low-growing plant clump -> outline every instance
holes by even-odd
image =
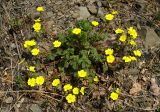
[[[27,84],[32,88],[29,89],[38,89],[36,88],[42,89],[46,85],[52,85],[52,89],[59,94],[63,95],[62,99],[69,103],[75,103],[80,100],[80,96],[84,96],[87,90],[94,84],[104,83],[102,79],[101,80],[101,75],[105,75],[109,70],[113,70],[118,67],[128,66],[130,62],[131,63],[136,63],[136,62],[142,54],[141,51],[137,47],[136,38],[139,36],[136,30],[133,26],[126,28],[128,29],[118,27],[115,29],[107,29],[107,27],[110,23],[112,21],[117,17],[118,13],[117,11],[113,11],[110,13],[105,15],[103,21],[97,21],[95,20],[91,21],[85,20],[81,20],[76,24],[75,28],[72,28],[65,33],[59,33],[50,44],[52,44],[52,47],[50,51],[45,53],[41,53],[40,47],[38,43],[37,38],[34,38],[30,40],[25,40],[24,45],[25,50],[26,54],[32,55],[30,59],[26,60],[27,64],[26,65],[28,69],[28,80]],[[41,23],[41,18],[40,16],[34,20],[33,29],[37,35],[41,35],[43,26]],[[119,88],[117,87],[111,90],[105,99],[111,99],[115,101],[118,100],[119,96],[121,93]],[[48,71],[44,69],[45,64],[49,64],[52,68],[57,70],[58,75],[54,74],[52,79],[48,79],[47,73]],[[40,7],[36,8],[38,12],[43,13],[44,9],[41,5]],[[116,35],[115,39],[111,37],[110,38],[109,33]],[[43,66],[36,67],[41,64]],[[104,42],[107,44],[104,46]],[[43,75],[36,75],[41,74]]]

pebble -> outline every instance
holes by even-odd
[[[7,97],[9,98],[5,99],[5,103],[9,104],[13,102],[13,97]]]
[[[80,19],[86,19],[91,16],[90,15],[90,14],[87,8],[88,7],[79,7],[80,13]]]
[[[33,112],[42,112],[42,111],[39,105],[37,104],[33,104],[30,106],[30,110]]]

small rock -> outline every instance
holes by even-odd
[[[151,90],[153,91],[153,95],[157,96],[160,95],[160,87],[159,89],[157,82],[156,84],[156,79],[155,78],[151,78]]]
[[[107,1],[106,0],[101,2],[103,7],[107,7],[108,5]]]
[[[131,75],[136,75],[141,71],[136,68],[132,68],[130,69],[129,69],[128,73]]]
[[[54,3],[57,5],[59,5],[63,3],[63,1],[59,0],[58,1]]]
[[[35,104],[33,104],[30,106],[30,110],[33,112],[42,112],[42,111],[39,105]]]
[[[160,44],[160,39],[156,33],[155,33],[154,29],[147,27],[147,32],[145,42],[145,48],[148,49],[151,47],[152,47],[156,46]]]
[[[88,19],[86,18],[90,17],[90,13],[88,11],[86,7],[79,7],[80,11],[80,19]]]
[[[104,16],[104,14],[101,7],[100,9],[99,7],[98,12],[98,16]]]
[[[16,47],[16,44],[15,43],[11,43],[10,47],[13,49],[17,48]]]
[[[5,102],[9,104],[12,103],[13,99],[13,97],[7,97],[9,98],[5,99]]]
[[[99,7],[103,6],[102,5],[101,1],[97,1],[97,6]]]
[[[72,16],[74,19],[78,18],[79,16],[79,14],[77,13],[73,13]]]
[[[131,88],[129,93],[132,95],[137,95],[142,89],[141,85],[138,83],[134,83],[132,87],[133,88]]]
[[[54,16],[54,13],[52,11],[48,11],[50,12],[47,12],[47,16],[44,18],[50,18]]]
[[[91,14],[97,14],[97,9],[95,5],[89,5],[88,7],[88,11],[89,10]]]

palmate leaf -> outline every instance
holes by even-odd
[[[77,26],[83,30],[83,31],[87,31],[91,30],[92,27],[89,21],[87,20],[80,20],[77,24]]]

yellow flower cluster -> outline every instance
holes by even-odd
[[[114,50],[110,48],[109,48],[105,50],[105,54],[109,56],[106,57],[107,62],[109,63],[113,63],[115,61],[115,57],[113,55]]]
[[[117,100],[119,95],[117,94],[119,93],[113,92],[110,94],[110,98],[113,100]]]
[[[114,51],[113,49],[109,48],[105,50],[105,54],[108,55],[112,55]]]
[[[122,35],[121,35],[119,39],[121,42],[125,42],[127,38],[128,37],[124,34]]]
[[[57,87],[60,83],[60,79],[54,79],[52,83],[52,86]]]
[[[114,16],[113,14],[106,14],[105,17],[105,19],[109,21],[113,20]]]
[[[28,81],[28,85],[32,87],[33,87],[37,84],[38,85],[42,85],[44,82],[44,77],[43,76],[39,76],[35,78],[29,78]]]
[[[72,85],[70,84],[66,84],[67,85],[64,85],[63,89],[65,90],[63,91],[68,91],[72,89]]]
[[[27,40],[24,42],[24,46],[25,48],[29,48],[36,45],[37,44],[35,40]]]
[[[74,87],[72,91],[74,92],[72,93],[76,95],[79,94],[79,88],[75,87],[75,89]]]
[[[66,99],[68,103],[74,103],[76,101],[76,96],[74,96],[79,94],[79,91],[82,95],[84,95],[84,87],[81,87],[80,91],[78,87],[74,87],[74,89],[71,84],[66,84],[66,85],[65,84],[63,88],[66,93],[66,91],[72,90],[73,94],[69,94],[66,96]],[[72,88],[73,88],[73,89]]]
[[[116,29],[115,32],[116,34],[120,34],[124,32],[124,30],[120,28]]]
[[[35,32],[40,32],[41,28],[41,22],[40,24],[41,21],[39,17],[38,19],[34,20],[36,22],[33,24],[33,28]],[[37,9],[38,12],[43,12],[44,10],[45,9],[41,6],[37,7]]]
[[[118,99],[120,93],[120,89],[118,88],[117,87],[114,93],[113,91],[110,95],[110,98],[115,101],[116,100]]]
[[[137,36],[137,32],[133,27],[129,27],[128,30],[128,34],[132,37],[130,38],[136,39],[138,35]]]
[[[82,77],[82,78],[87,76],[87,72],[83,70],[79,70],[81,71],[78,71],[78,77]]]
[[[136,56],[140,57],[142,54],[140,50],[134,50],[133,52],[135,56]]]
[[[130,56],[124,56],[122,59],[127,63],[133,61],[137,61],[137,58],[135,57],[136,56],[139,57],[142,55],[141,51],[139,50],[134,50],[133,53],[135,56]]]
[[[130,40],[129,43],[130,45],[135,46],[136,46],[136,42],[134,40]]]
[[[45,9],[41,6],[39,6],[39,8],[38,6],[36,10],[39,12],[43,12],[44,10]]]
[[[72,94],[68,94],[66,97],[67,102],[70,103],[74,103],[76,100],[76,96]]]
[[[91,22],[93,26],[98,26],[100,24],[96,21],[93,21]]]
[[[53,46],[56,47],[60,47],[61,46],[61,42],[58,40],[57,40],[53,42]]]
[[[34,31],[36,32],[40,32],[41,28],[41,23],[37,22],[36,21],[33,25]]]
[[[135,46],[136,44],[135,40],[133,40],[137,38],[137,33],[136,30],[133,27],[130,27],[128,28],[128,35],[130,35],[130,40],[128,40],[128,41],[130,45]],[[124,34],[124,30],[120,28],[118,28],[115,31],[116,34],[122,34],[119,39],[121,42],[125,42],[127,40],[127,34]],[[123,33],[123,34],[122,34]]]
[[[37,44],[35,40],[26,40],[24,43],[24,47],[30,49],[31,47],[36,45]],[[39,54],[39,52],[40,52],[38,48],[34,48],[31,50],[31,54],[35,56]]]
[[[112,13],[114,15],[118,14],[118,11],[113,10]]]
[[[35,56],[39,54],[40,52],[41,51],[37,48],[35,48],[31,50],[32,55]]]
[[[77,35],[81,33],[81,29],[79,28],[74,28],[72,31],[72,33]]]
[[[37,72],[35,70],[35,66],[30,66],[29,69],[29,71],[33,72]]]
[[[99,80],[98,76],[95,76],[93,80],[96,82],[100,81]]]
[[[124,56],[122,59],[127,63],[133,61],[137,61],[137,58],[133,56]]]

